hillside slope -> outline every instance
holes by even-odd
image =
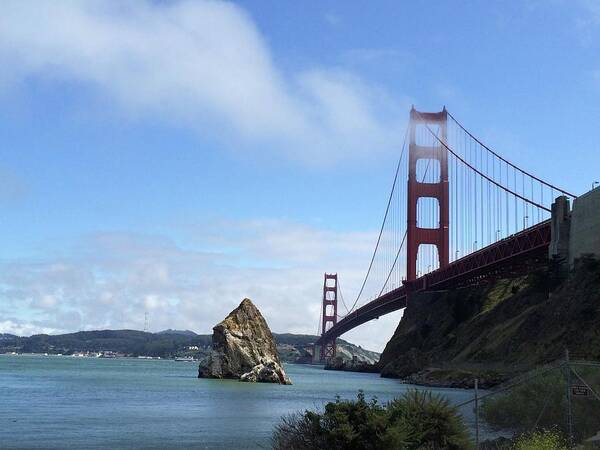
[[[546,269],[537,271],[525,277],[501,280],[485,285],[419,295],[412,299],[394,335],[381,355],[380,368],[382,376],[403,378],[422,384],[459,386],[469,385],[475,376],[484,380],[484,384],[493,384],[536,365],[562,358],[567,347],[575,357],[600,360],[600,261],[584,260],[568,278],[555,283]]]
[[[212,335],[200,335],[191,331],[169,330],[153,333],[134,330],[99,330],[97,331],[87,331],[58,335],[48,335],[44,334],[22,337],[6,334],[0,334],[0,352],[68,354],[83,352],[104,352],[108,351],[130,356],[149,356],[167,358],[182,356],[204,357],[211,351]],[[312,359],[312,346],[318,337],[310,335],[282,334],[273,333],[278,352],[283,362],[300,363],[310,363]],[[360,362],[374,363],[378,361],[379,354],[354,345],[346,341],[338,339],[338,354],[347,359],[351,359],[355,354]]]

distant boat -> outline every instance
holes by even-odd
[[[175,361],[182,362],[194,362],[194,358],[191,356],[188,356],[184,357],[177,357],[176,356]]]

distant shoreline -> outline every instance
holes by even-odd
[[[210,354],[212,347],[212,335],[201,335],[189,330],[166,330],[155,333],[133,330],[95,330],[56,335],[41,334],[25,337],[7,334],[0,334],[0,354],[18,354],[55,355],[100,358],[119,358],[128,357],[140,359],[156,359],[175,360],[179,362],[199,362]],[[288,363],[312,364],[313,345],[319,336],[284,333],[273,333],[281,361]],[[342,339],[338,339],[338,354],[349,361],[356,357],[360,362],[371,363],[379,360],[379,353],[370,351],[350,343]]]

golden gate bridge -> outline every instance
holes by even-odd
[[[572,199],[576,196],[518,167],[481,142],[444,108],[440,113],[420,112],[412,107],[410,116],[386,209],[372,256],[362,284],[351,307],[343,315],[338,312],[338,274],[325,274],[321,314],[319,322],[321,336],[316,344],[320,349],[320,359],[325,360],[335,356],[335,340],[342,334],[375,318],[406,307],[413,293],[433,290],[450,289],[505,274],[526,272],[529,261],[546,259],[552,234],[550,221],[552,204],[557,195]]]

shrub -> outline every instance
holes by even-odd
[[[556,430],[543,430],[539,431],[536,431],[529,434],[523,435],[516,439],[512,450],[566,450],[569,448],[567,443],[563,436]]]
[[[363,393],[359,392],[356,400],[342,400],[338,398],[325,406],[323,413],[308,411],[283,417],[275,429],[272,441],[274,449],[299,450],[322,449],[347,449],[351,450],[366,449],[407,449],[441,449],[458,450],[468,449],[472,446],[465,426],[461,417],[445,398],[426,392],[413,390],[385,405],[378,404],[377,400],[366,401]]]
[[[466,428],[462,418],[453,406],[451,406],[446,398],[439,395],[434,395],[430,392],[426,392],[415,390],[410,390],[400,398],[389,403],[387,410],[390,424],[400,424],[409,430],[415,439],[416,449],[424,445],[429,448],[462,449],[469,448],[470,442]]]

